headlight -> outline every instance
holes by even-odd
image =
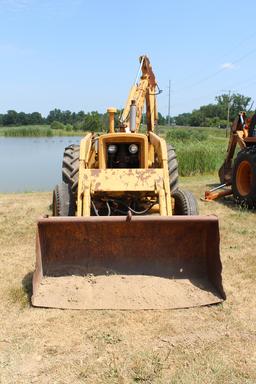
[[[138,151],[138,146],[135,144],[131,144],[129,147],[129,152],[132,154],[136,154]]]
[[[108,153],[111,154],[115,154],[117,151],[117,145],[112,144],[108,146]]]

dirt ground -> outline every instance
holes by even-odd
[[[199,202],[201,214],[212,213],[218,215],[220,222],[224,286],[227,294],[227,301],[220,305],[182,310],[134,311],[82,311],[33,308],[30,304],[31,286],[31,278],[34,267],[34,243],[36,218],[42,213],[49,213],[50,193],[0,194],[0,383],[54,383],[58,384],[75,383],[218,383],[256,383],[256,213],[240,209],[233,204],[232,197],[221,202],[207,203]],[[202,195],[207,183],[214,180],[214,176],[182,179],[182,187],[193,191],[198,198]]]

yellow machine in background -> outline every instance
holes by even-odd
[[[116,127],[114,121],[115,108],[109,108],[109,133],[99,135],[88,133],[78,146],[71,145],[65,149],[63,161],[63,183],[56,186],[53,195],[53,217],[40,219],[38,223],[37,252],[36,270],[34,274],[32,304],[38,306],[97,309],[101,308],[126,309],[174,308],[208,304],[222,301],[225,297],[221,280],[221,265],[219,253],[219,240],[218,219],[213,216],[198,216],[196,201],[192,193],[178,189],[178,166],[175,152],[172,146],[167,146],[165,140],[154,133],[157,117],[156,98],[158,87],[149,60],[145,55],[140,60],[140,70],[135,83],[131,90],[126,105]],[[145,134],[139,133],[143,109],[146,102],[147,130]]]

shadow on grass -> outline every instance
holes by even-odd
[[[8,297],[11,303],[19,305],[21,309],[25,309],[27,307],[31,306],[32,286],[32,279],[33,273],[29,271],[24,277],[21,285],[11,287],[8,292]]]
[[[31,271],[25,275],[22,281],[22,288],[25,294],[29,305],[31,306],[32,288],[32,284],[33,272]]]
[[[256,208],[252,208],[250,209],[246,206],[241,205],[235,201],[235,200],[232,194],[228,196],[224,196],[212,201],[213,202],[205,202],[209,204],[214,204],[214,203],[222,205],[228,208],[237,213],[256,213]]]

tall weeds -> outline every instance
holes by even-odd
[[[69,127],[65,126],[65,129],[53,129],[49,127],[51,126],[38,125],[34,125],[32,126],[22,126],[18,127],[0,128],[0,136],[11,137],[41,137],[64,136],[83,136],[87,133],[86,132],[78,131],[74,131]]]
[[[53,132],[52,131],[49,127],[35,126],[24,126],[20,127],[17,127],[7,128],[3,130],[3,135],[9,137],[34,137],[53,136]]]
[[[212,173],[218,170],[224,160],[227,146],[227,139],[223,138],[221,141],[217,135],[215,139],[214,133],[208,128],[208,132],[195,129],[186,130],[180,129],[172,129],[166,133],[166,141],[174,146],[177,155],[179,170],[179,174],[182,176],[188,176],[207,173]]]

